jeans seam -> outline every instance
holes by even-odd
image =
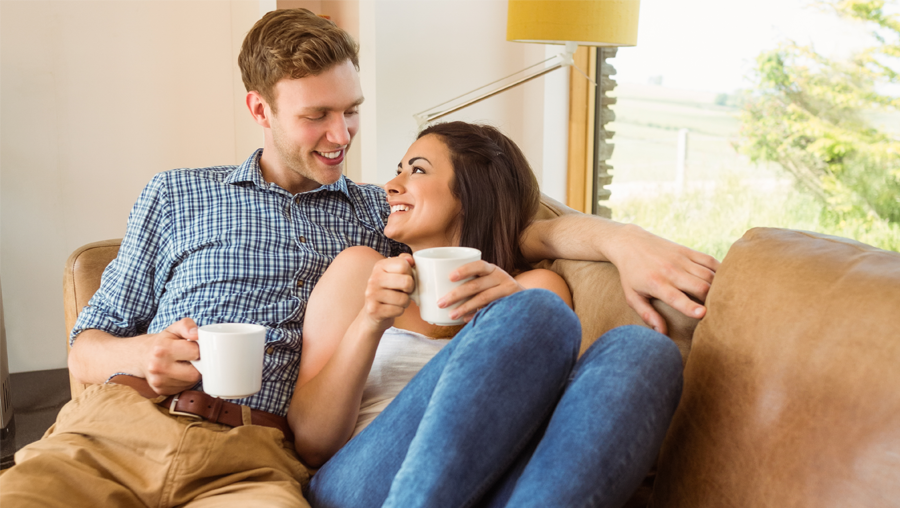
[[[516,446],[512,448],[512,452],[504,465],[496,470],[494,474],[488,477],[469,499],[461,507],[467,508],[475,505],[487,493],[515,462],[523,451],[534,437],[539,428],[548,422],[559,403],[569,383],[569,377],[564,377],[557,389],[557,395],[553,403],[547,406],[543,412],[540,418],[535,419],[535,423],[524,439]],[[570,359],[569,369],[571,373],[577,362],[577,349],[575,355],[575,359]],[[515,492],[515,485],[512,490]]]
[[[482,485],[468,502],[463,504],[463,508],[472,506],[486,494],[490,489],[507,471],[515,462],[519,457],[522,452],[533,438],[540,427],[549,422],[563,396],[577,365],[580,349],[580,332],[578,339],[573,341],[574,347],[571,354],[568,358],[568,370],[571,375],[563,377],[557,388],[557,395],[553,403],[547,406],[540,418],[536,419],[533,427],[520,444],[513,448],[513,452],[505,465],[498,470],[489,481],[481,483]],[[513,486],[513,492],[515,492],[515,486]]]
[[[516,447],[512,448],[512,452],[505,464],[501,467],[490,477],[486,477],[482,484],[467,501],[462,504],[463,508],[474,506],[507,471],[518,458],[519,456],[534,436],[537,431],[545,422],[550,416],[555,408],[555,404],[545,409],[541,418],[537,419],[537,424],[531,429],[526,438],[521,441]]]

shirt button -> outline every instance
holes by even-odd
[[[302,288],[304,286],[304,282],[303,280],[299,280],[297,284],[297,285],[299,285],[297,286]]]
[[[275,350],[274,346],[268,346],[266,350],[266,354],[268,355],[272,355],[273,354]]]
[[[302,243],[306,243],[307,241],[307,240],[304,236],[300,236],[299,239],[300,242]]]

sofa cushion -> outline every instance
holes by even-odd
[[[662,450],[651,507],[804,506],[819,507],[900,506],[900,255],[849,240],[799,231],[753,228],[731,247],[716,276],[707,300],[708,314],[697,327],[684,375],[684,393]]]
[[[601,335],[618,326],[631,325],[649,326],[640,318],[638,313],[627,304],[617,268],[612,263],[560,259],[540,265],[555,271],[565,279],[572,293],[575,311],[582,325],[582,353]],[[682,314],[660,300],[654,299],[650,302],[667,323],[668,335],[678,346],[684,360],[686,360],[691,348],[691,338],[698,321]]]

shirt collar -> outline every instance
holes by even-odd
[[[255,151],[250,157],[241,164],[225,179],[225,183],[233,184],[245,182],[252,182],[258,187],[267,188],[268,184],[262,179],[261,169],[259,165],[259,159],[264,149],[260,148]]]
[[[263,179],[259,162],[263,149],[259,148],[246,160],[240,165],[225,179],[225,183],[234,184],[245,182],[251,182],[259,188],[268,190],[273,187],[280,189],[284,192],[288,192],[279,186],[267,182]],[[324,185],[312,190],[301,194],[329,191],[343,193],[349,200],[351,198],[346,177],[343,174],[340,179],[332,184]]]

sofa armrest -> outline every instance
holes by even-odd
[[[83,246],[74,251],[66,261],[64,272],[63,290],[66,327],[66,342],[67,354],[70,348],[69,343],[69,337],[77,319],[78,315],[93,295],[99,289],[102,274],[108,264],[116,257],[121,243],[121,239],[116,239],[91,243]],[[84,390],[85,386],[70,376],[70,387],[73,399]]]
[[[651,507],[788,506],[844,507],[851,506],[897,506],[900,499],[900,346],[900,254],[881,250],[850,240],[799,231],[753,228],[731,247],[718,272],[707,299],[708,313],[696,330],[691,354],[684,372],[684,393],[663,446]]]

